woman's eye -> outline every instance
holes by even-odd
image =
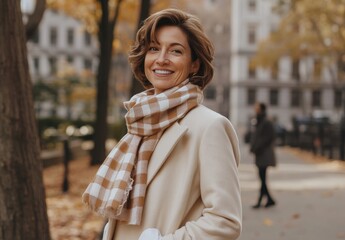
[[[151,47],[150,46],[149,51],[158,51],[158,48],[156,47]]]
[[[182,51],[177,49],[175,49],[170,52],[177,54],[182,54]]]

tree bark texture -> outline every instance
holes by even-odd
[[[141,0],[140,14],[139,19],[137,25],[137,31],[139,30],[142,25],[144,21],[149,15],[151,5],[150,1],[152,0]],[[132,96],[144,90],[144,88],[140,82],[132,75],[131,85],[130,96]]]
[[[38,137],[34,112],[32,96],[32,88],[28,68],[25,32],[22,20],[19,0],[1,0],[0,3],[0,240],[46,240],[50,239],[48,219],[47,215],[44,189],[42,177],[42,169],[39,154],[39,150]]]
[[[108,111],[109,81],[109,77],[113,52],[113,48],[114,32],[119,13],[119,11],[122,0],[118,0],[116,5],[115,12],[113,18],[109,20],[109,5],[108,0],[99,0],[101,5],[102,13],[101,19],[99,23],[99,31],[98,35],[100,48],[100,56],[97,77],[97,86],[96,109],[96,120],[95,124],[94,145],[92,152],[91,165],[96,165],[101,163],[105,160],[106,152],[105,146],[108,132],[107,115]]]

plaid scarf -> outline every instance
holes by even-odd
[[[92,183],[91,182],[82,196],[83,202],[90,206],[91,209],[106,217],[128,222],[128,224],[136,225],[140,224],[145,199],[147,176],[147,171],[150,158],[156,145],[164,131],[175,122],[185,116],[190,110],[198,105],[202,100],[203,96],[199,87],[190,83],[186,80],[178,86],[169,89],[159,94],[155,95],[153,89],[147,90],[132,97],[130,101],[123,103],[128,112],[125,117],[128,132],[111,151],[104,162],[100,167]]]

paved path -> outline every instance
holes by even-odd
[[[243,230],[240,240],[334,240],[345,239],[345,171],[340,169],[335,162],[323,163],[318,163],[307,161],[297,154],[287,148],[277,148],[277,154],[279,165],[275,168],[270,168],[268,172],[268,181],[272,194],[277,202],[277,206],[267,209],[263,208],[256,210],[250,207],[257,202],[259,183],[257,176],[256,169],[253,163],[253,156],[248,153],[248,146],[243,145],[242,150],[242,161],[240,167],[240,177],[242,190],[243,210]]]

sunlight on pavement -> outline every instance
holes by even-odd
[[[272,189],[279,190],[289,190],[334,189],[345,189],[345,172],[338,170],[330,164],[327,165],[323,164],[317,164],[313,165],[307,164],[294,164],[280,163],[277,167],[269,169],[269,181]],[[239,168],[240,172],[240,180],[242,191],[259,189],[259,184],[256,173],[257,170],[253,164],[242,163]]]
[[[260,186],[253,155],[249,153],[247,146],[243,146],[241,162],[239,168],[239,174],[242,193],[243,211],[243,231],[239,240],[328,240],[345,239],[344,225],[345,219],[344,205],[345,199],[345,161],[331,160],[324,157],[314,155],[311,153],[285,147],[276,149],[278,163],[277,167],[268,168],[268,184],[278,204],[273,208],[268,209],[262,208],[253,211],[252,206],[257,199]]]

